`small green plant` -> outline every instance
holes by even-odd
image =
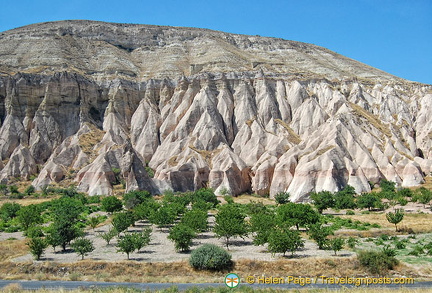
[[[72,249],[79,255],[82,257],[82,261],[83,260],[85,255],[93,251],[95,248],[91,240],[87,239],[82,237],[75,240],[71,244]]]
[[[119,234],[117,230],[113,227],[112,227],[106,232],[101,232],[97,235],[108,243],[106,244],[109,245],[111,240]]]
[[[122,252],[127,254],[127,258],[129,261],[130,257],[129,256],[131,252],[132,252],[136,250],[136,246],[135,242],[134,237],[135,236],[130,233],[128,233],[126,234],[118,240],[117,246],[118,248],[118,252]]]
[[[393,256],[389,255],[384,251],[374,251],[371,250],[367,251],[361,251],[356,255],[361,265],[366,268],[369,272],[373,274],[384,275],[387,271],[392,269],[398,264],[398,260]]]
[[[171,228],[170,233],[169,231],[168,239],[174,242],[176,251],[188,251],[190,247],[192,244],[192,239],[197,236],[195,230],[190,227],[183,224],[178,224]]]
[[[394,244],[395,248],[398,249],[405,249],[406,247],[406,243],[402,241],[395,241]]]
[[[291,201],[288,199],[290,198],[290,194],[287,192],[280,192],[276,194],[275,197],[274,197],[277,204],[285,204]]]
[[[337,253],[337,251],[340,251],[342,249],[345,242],[345,240],[344,239],[340,237],[336,237],[329,240],[329,246],[334,252],[336,257]]]
[[[418,245],[415,245],[412,249],[408,254],[408,255],[419,256],[425,253],[425,252],[422,246]]]
[[[121,211],[123,207],[122,203],[123,202],[114,196],[109,196],[104,198],[103,197],[101,204],[101,209],[106,212],[111,213],[118,211]]]
[[[397,224],[401,222],[403,220],[404,216],[403,210],[399,209],[396,209],[394,213],[390,212],[389,211],[386,215],[386,217],[389,223],[391,223],[395,225],[396,232],[398,231],[397,226]]]
[[[46,240],[42,238],[38,237],[34,238],[30,238],[30,239],[26,244],[29,246],[31,254],[35,257],[36,260],[40,260],[40,258],[48,246],[48,244]]]
[[[30,195],[34,193],[35,191],[35,187],[31,185],[27,187],[24,192],[26,195]]]
[[[355,249],[356,245],[358,244],[358,240],[357,239],[353,237],[349,237],[347,240],[347,242],[346,242],[349,248],[351,249]]]
[[[190,265],[194,268],[200,270],[212,270],[216,271],[227,270],[231,268],[232,264],[231,255],[226,251],[224,249],[212,244],[205,244],[192,251],[189,261]]]
[[[352,210],[347,210],[346,213],[346,215],[355,215],[355,212]]]

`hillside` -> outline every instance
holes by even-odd
[[[165,190],[184,191],[207,186],[221,192],[236,194],[247,192],[272,195],[282,191],[290,192],[293,200],[301,200],[311,191],[327,190],[335,191],[350,183],[359,192],[370,191],[370,184],[385,178],[406,187],[420,184],[432,169],[432,86],[409,82],[318,46],[293,41],[255,36],[238,35],[202,29],[107,23],[88,21],[62,21],[32,25],[0,33],[0,150],[2,159],[0,177],[3,184],[17,177],[26,179],[35,178],[32,184],[38,188],[65,180],[74,180],[79,190],[95,194],[112,194],[114,184],[124,183],[127,190],[146,189],[158,194]]]

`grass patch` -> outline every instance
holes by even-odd
[[[0,241],[0,261],[4,261],[12,259],[21,256],[25,255],[29,253],[29,249],[27,245],[26,244],[27,240],[7,240],[3,241]]]
[[[301,139],[299,135],[295,133],[293,129],[286,123],[280,119],[274,119],[274,121],[283,127],[288,131],[289,135],[288,138],[287,136],[289,142],[297,145],[298,144],[301,142]]]
[[[353,110],[356,115],[364,118],[377,129],[388,137],[391,137],[391,133],[389,128],[387,125],[383,124],[379,118],[372,114],[367,111],[360,106],[357,105],[353,103],[349,103],[350,106]]]

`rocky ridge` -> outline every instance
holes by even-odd
[[[0,151],[2,157],[0,179],[4,183],[14,177],[34,178],[33,185],[38,188],[70,178],[76,182],[79,190],[93,194],[112,194],[114,184],[124,181],[127,190],[146,189],[158,194],[165,190],[184,191],[208,186],[220,193],[238,194],[250,191],[262,195],[288,191],[294,200],[304,200],[309,192],[324,190],[335,191],[350,183],[359,193],[369,191],[370,185],[385,178],[404,186],[419,185],[432,170],[432,86],[409,82],[314,45],[276,39],[238,35],[199,29],[117,24],[83,21],[66,21],[33,25],[0,33]]]

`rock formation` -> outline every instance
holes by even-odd
[[[202,29],[120,24],[85,21],[63,21],[32,25],[0,33],[0,152],[2,157],[0,179],[4,183],[13,177],[34,178],[33,185],[38,188],[67,179],[73,179],[80,190],[92,194],[112,194],[114,185],[124,181],[127,190],[145,189],[158,194],[165,190],[184,191],[210,186],[218,193],[228,192],[235,195],[245,192],[273,195],[287,190],[294,200],[304,200],[310,192],[323,190],[336,191],[349,183],[358,193],[370,191],[370,185],[385,179],[394,181],[400,186],[419,185],[432,170],[432,86],[407,81],[314,45],[278,39],[230,34]]]

